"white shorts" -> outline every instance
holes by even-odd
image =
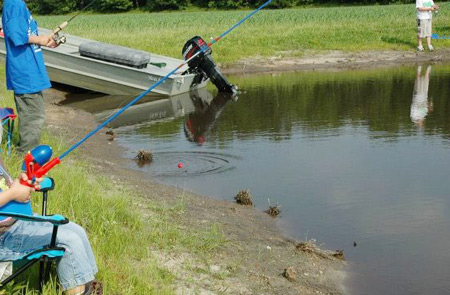
[[[423,38],[430,37],[432,32],[432,20],[430,19],[417,19],[418,36],[419,38]]]

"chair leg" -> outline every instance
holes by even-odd
[[[40,265],[39,276],[38,281],[39,287],[38,291],[41,295],[43,291],[43,287],[45,283],[46,271],[45,267],[47,262],[47,257],[44,256],[43,259],[40,260]]]
[[[45,283],[50,281],[50,274],[51,268],[53,261],[49,258],[46,256],[44,256],[40,261],[39,281],[39,294],[42,294],[43,288]]]
[[[50,278],[50,272],[52,264],[52,261],[48,260],[46,263],[44,278],[45,282],[48,282]]]

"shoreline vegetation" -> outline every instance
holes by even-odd
[[[49,212],[63,215],[87,228],[100,268],[99,278],[104,284],[105,294],[344,294],[342,285],[346,278],[342,261],[315,247],[314,241],[300,242],[284,237],[271,217],[251,207],[244,207],[228,201],[219,201],[195,195],[178,188],[168,187],[154,183],[142,174],[125,169],[131,159],[122,159],[120,148],[109,141],[103,130],[50,172],[50,176],[56,180],[56,189],[50,193]],[[405,54],[413,59],[418,56],[415,50],[415,18],[413,5],[389,5],[385,6],[369,6],[283,9],[262,11],[213,48],[215,60],[229,71],[242,71],[241,66],[254,67],[252,72],[266,71],[255,63],[277,70],[293,70],[292,63],[307,60],[314,66],[320,59],[323,68],[341,64],[340,59],[354,57],[348,65],[356,65],[359,59],[367,61],[367,54],[378,58],[380,63],[390,63],[381,52],[400,60]],[[150,13],[132,12],[121,14],[82,14],[70,24],[65,33],[180,58],[182,45],[195,34],[206,38],[217,36],[249,12],[240,10],[229,11]],[[96,123],[90,114],[60,106],[58,102],[64,99],[64,92],[52,89],[46,92],[47,129],[41,141],[53,147],[54,155],[60,155],[71,144],[95,127]],[[14,105],[12,93],[5,90],[4,66],[0,65],[0,105],[7,108]],[[448,13],[444,11],[435,19],[436,34],[449,35],[450,7]],[[66,20],[69,16],[35,16],[40,26],[51,29]],[[19,173],[22,155],[2,156],[13,175]],[[436,43],[437,53],[420,55],[425,59],[433,59],[441,52],[450,53],[450,40],[440,40]],[[28,289],[20,290],[20,285],[6,287],[6,294],[36,294]],[[41,199],[36,193],[32,202],[38,213]],[[49,283],[44,294],[54,294]],[[340,51],[338,59],[332,59],[336,51]]]

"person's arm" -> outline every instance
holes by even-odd
[[[417,1],[416,3],[416,7],[418,11],[424,11],[422,12],[429,11],[433,11],[439,9],[438,5],[434,4],[430,7],[426,7],[422,5],[424,5],[423,1]]]
[[[52,37],[52,35],[48,36],[45,35],[39,36],[28,35],[29,25],[29,17],[26,11],[26,7],[22,7],[22,5],[10,5],[5,8],[6,10],[5,14],[8,15],[6,22],[4,26],[5,35],[10,39],[15,46],[20,46],[28,44],[35,44],[37,45],[51,47],[51,48],[56,47],[56,44]]]
[[[11,201],[14,201],[24,203],[30,201],[31,197],[31,193],[34,192],[35,188],[27,186],[20,184],[19,180],[15,180],[12,184],[10,188],[4,191],[0,192],[0,207],[5,205],[6,204]]]
[[[416,8],[420,11],[435,11],[433,10],[438,9],[434,7],[436,6],[431,6],[433,7],[422,7]]]
[[[0,192],[0,208],[6,204],[11,201],[17,201],[15,202],[25,203],[30,201],[31,197],[31,193],[37,189],[41,189],[39,184],[44,179],[38,178],[33,184],[28,178],[26,174],[22,172],[21,176],[21,180],[28,182],[31,186],[24,185],[20,183],[19,179],[14,180],[9,189]]]
[[[6,189],[8,190],[2,191],[0,193],[0,207],[1,207],[13,200],[12,195],[13,191],[12,193],[11,189]]]
[[[44,46],[52,48],[56,47],[56,44],[52,37],[53,36],[42,35],[38,36],[34,36],[32,35],[28,37],[28,43],[32,44],[36,44],[42,46]]]

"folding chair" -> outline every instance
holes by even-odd
[[[48,245],[39,249],[35,250],[16,260],[19,261],[25,262],[23,266],[22,266],[12,274],[1,282],[0,285],[4,286],[13,280],[19,275],[39,261],[40,263],[39,280],[38,278],[39,286],[39,293],[41,294],[44,283],[48,280],[52,262],[55,262],[63,256],[65,252],[64,248],[56,246],[56,239],[59,226],[68,223],[68,219],[60,215],[46,215],[48,191],[54,189],[54,182],[52,178],[45,178],[43,182],[40,183],[41,187],[40,191],[43,193],[43,198],[42,215],[34,215],[27,213],[3,212],[5,211],[0,212],[0,217],[9,217],[20,220],[36,222],[49,222],[53,224],[53,230],[51,239]]]
[[[17,116],[12,108],[0,108],[0,117],[2,128],[1,132],[3,133],[4,125],[7,125],[7,139],[8,151],[8,155],[10,155],[11,151],[11,147],[12,137],[14,126],[14,121]],[[1,135],[0,138],[2,137]]]

